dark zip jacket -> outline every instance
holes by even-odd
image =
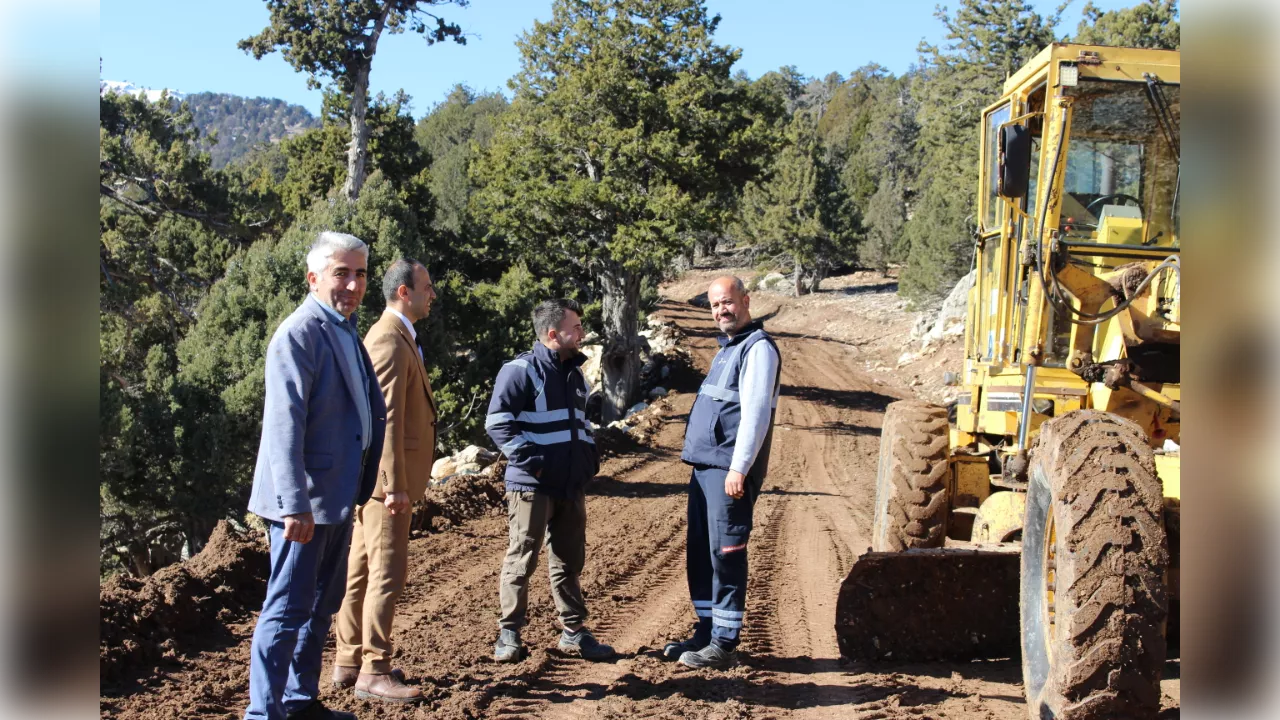
[[[580,491],[599,469],[598,451],[586,420],[585,409],[589,389],[580,368],[586,357],[580,353],[562,363],[558,354],[537,341],[532,350],[505,364],[498,374],[486,421],[486,432],[508,460],[504,483],[508,491],[531,491],[564,497]]]

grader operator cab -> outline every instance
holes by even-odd
[[[1155,718],[1159,710],[1159,681],[1177,622],[1179,483],[1180,402],[1179,52],[1054,44],[1006,81],[1001,99],[983,112],[974,283],[970,290],[959,398],[949,408],[910,400],[889,405],[882,430],[871,550],[857,561],[842,585],[836,610],[841,655],[854,660],[923,660],[1022,656],[1025,691],[1031,718]]]

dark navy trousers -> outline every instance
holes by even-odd
[[[737,646],[744,618],[748,572],[747,546],[752,525],[753,509],[764,479],[755,473],[747,475],[743,497],[735,499],[726,495],[724,485],[728,470],[713,467],[695,466],[691,476],[688,499],[687,576],[691,599],[699,622],[695,637],[704,642],[709,640],[729,651]]]
[[[256,625],[251,648],[249,703],[244,720],[284,720],[288,714],[300,711],[318,698],[323,649],[329,632],[333,614],[340,609],[344,595],[352,520],[338,524],[316,525],[312,539],[306,544],[285,540],[283,523],[269,521],[269,534],[271,569],[264,606]]]

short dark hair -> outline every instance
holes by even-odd
[[[533,309],[532,318],[537,339],[541,340],[545,338],[548,331],[553,328],[558,328],[565,317],[567,312],[571,311],[581,317],[582,312],[580,304],[574,300],[563,298],[544,300]]]
[[[413,277],[415,268],[422,267],[425,271],[425,266],[415,260],[401,257],[393,261],[384,275],[382,286],[384,298],[387,302],[396,301],[398,288],[402,285],[407,286],[410,290],[414,289]]]

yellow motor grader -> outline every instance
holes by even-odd
[[[1021,657],[1030,718],[1155,718],[1159,710],[1161,673],[1176,630],[1180,439],[1180,147],[1179,52],[1054,43],[1006,81],[1001,99],[983,111],[973,286],[968,295],[963,371],[946,379],[960,394],[948,407],[913,400],[892,403],[886,411],[878,464],[872,548],[856,562],[839,590],[837,629],[842,656],[858,661]]]

